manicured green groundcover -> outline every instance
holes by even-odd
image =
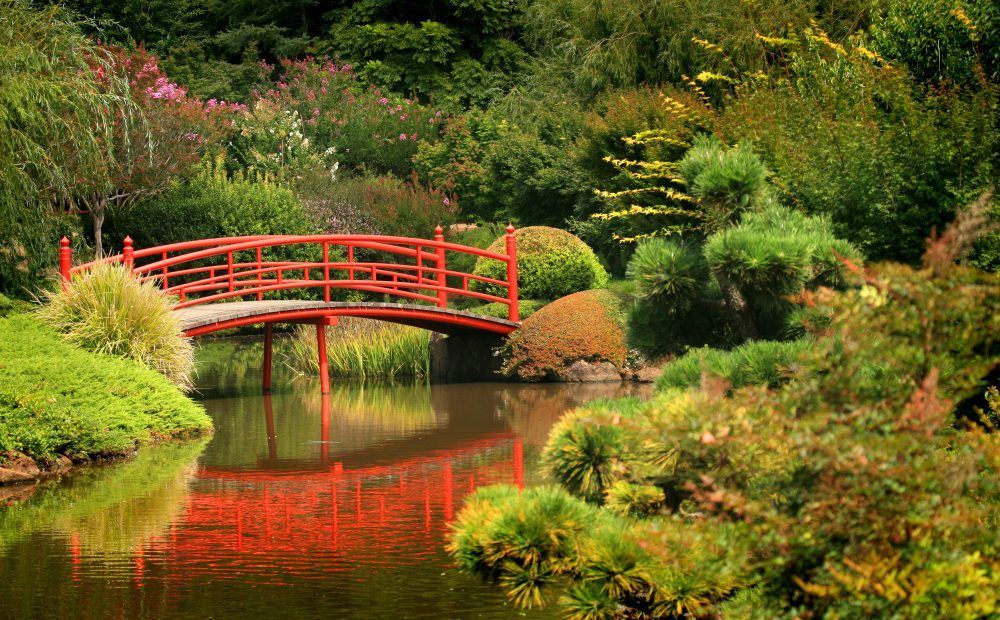
[[[142,444],[161,439],[197,435],[212,431],[211,421],[201,406],[188,398],[163,376],[135,362],[109,356],[90,353],[68,344],[56,333],[29,315],[15,315],[0,319],[0,459],[5,452],[18,451],[44,463],[61,454],[76,460],[126,455]]]

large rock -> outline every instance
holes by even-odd
[[[0,459],[0,484],[9,484],[29,482],[37,479],[42,473],[36,462],[32,459],[20,453],[14,452],[10,452],[3,455]]]
[[[614,364],[610,362],[591,362],[579,360],[567,367],[556,371],[553,376],[557,381],[585,383],[589,382],[622,382],[622,375]]]

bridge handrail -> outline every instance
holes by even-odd
[[[99,264],[121,262],[145,279],[159,279],[165,291],[180,295],[177,308],[250,295],[263,299],[264,293],[304,288],[323,288],[325,301],[330,301],[330,289],[353,289],[430,302],[446,308],[449,296],[460,296],[507,304],[509,320],[519,321],[515,229],[507,226],[505,254],[445,241],[440,225],[433,239],[394,236],[335,234],[309,235],[262,235],[194,240],[135,250],[130,237],[126,237],[122,252],[73,267],[68,238],[60,241],[60,272],[64,281]],[[447,269],[446,252],[456,252],[499,261],[506,265],[507,280]],[[323,261],[263,261],[262,250],[269,248],[318,245],[323,253]],[[416,262],[412,264],[354,260],[354,251],[358,249],[389,253]],[[506,297],[469,289],[470,282],[479,282],[506,290]],[[225,257],[224,264],[198,266],[171,270],[179,265],[216,258]],[[239,262],[233,256],[246,251],[256,251],[256,260]],[[340,255],[330,260],[330,247],[344,247],[348,253],[346,262]],[[191,277],[208,273],[207,277],[170,286],[170,279]],[[331,278],[330,271],[346,271],[349,279]],[[448,277],[461,279],[461,287],[448,286]],[[226,291],[188,299],[188,295],[221,290]],[[302,272],[302,278],[290,278],[285,272]],[[322,271],[322,278],[309,277],[312,271]],[[136,260],[154,259],[139,266]]]

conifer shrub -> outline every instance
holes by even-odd
[[[180,321],[172,310],[172,300],[160,290],[154,281],[143,281],[119,264],[101,263],[81,274],[76,275],[64,290],[51,294],[38,314],[46,323],[63,334],[67,341],[88,351],[128,358],[159,372],[183,389],[191,389],[194,369],[194,351],[190,339],[183,334]]]
[[[621,300],[611,292],[604,290],[589,290],[566,296],[546,305],[523,322],[521,328],[510,335],[502,350],[504,358],[504,372],[524,380],[538,381],[553,377],[576,361],[608,362],[621,372],[626,368],[628,353],[624,329],[624,310]]]
[[[767,170],[760,158],[753,152],[748,142],[744,142],[728,150],[715,135],[699,134],[693,139],[691,147],[680,161],[677,167],[691,196],[699,201],[704,212],[706,230],[717,230],[734,222],[745,209],[765,201],[770,190],[767,181]]]
[[[582,291],[602,287],[608,282],[608,275],[591,248],[573,234],[563,230],[541,226],[532,226],[520,229],[516,233],[519,296],[529,299],[551,300]],[[475,274],[500,280],[506,280],[506,264],[496,260],[481,258],[476,261]],[[474,289],[500,296],[506,296],[506,290],[496,285],[474,283]],[[487,248],[492,252],[506,254],[506,240],[504,235]]]
[[[663,366],[656,384],[658,389],[697,387],[705,374],[723,379],[734,388],[755,385],[775,387],[791,378],[799,366],[798,359],[811,347],[811,339],[804,338],[790,341],[753,341],[745,343],[731,350],[725,350],[708,347],[693,349]]]
[[[823,287],[808,296],[829,318],[825,334],[803,348],[803,371],[777,387],[753,386],[730,391],[724,383],[708,380],[697,388],[668,388],[645,404],[606,402],[572,413],[554,428],[544,459],[563,491],[595,505],[595,489],[603,490],[604,507],[597,507],[570,555],[536,545],[530,562],[513,565],[535,589],[534,600],[550,600],[560,591],[560,604],[572,618],[650,617],[662,613],[698,617],[992,617],[1000,607],[1000,546],[994,530],[1000,521],[1000,442],[987,414],[965,417],[962,404],[986,394],[985,408],[994,408],[1000,325],[1000,276],[953,265],[964,236],[983,222],[960,214],[958,225],[930,244],[922,269],[887,264],[867,270],[848,263],[856,286],[841,292]],[[488,528],[522,515],[529,495],[494,505],[486,488],[479,508],[482,549],[488,549],[497,532]],[[508,559],[483,553],[464,544],[464,512],[452,543],[487,568]],[[609,543],[618,549],[616,571],[591,554]],[[615,585],[630,582],[639,570],[648,582],[645,597]],[[625,552],[634,540],[642,541],[640,556]],[[615,574],[616,580],[600,581],[598,574]]]
[[[809,216],[772,204],[761,211],[745,211],[737,225],[722,229],[708,236],[703,245],[666,239],[651,239],[639,245],[627,272],[636,285],[636,303],[630,316],[630,342],[638,348],[656,354],[670,353],[684,346],[737,344],[750,339],[783,339],[798,332],[802,317],[792,299],[804,292],[822,286],[841,287],[844,283],[844,268],[838,257],[857,258],[858,252],[848,243],[834,236],[826,219]]]
[[[16,315],[0,320],[0,453],[15,449],[43,462],[61,454],[76,459],[127,455],[140,444],[166,438],[201,434],[211,430],[211,422],[201,406],[187,398],[162,375],[134,361],[118,356],[91,352],[78,347],[31,315]]]

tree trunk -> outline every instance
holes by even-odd
[[[760,338],[759,330],[748,303],[739,288],[727,278],[716,275],[718,280],[726,305],[741,336],[746,340],[756,340]]]
[[[105,207],[103,199],[94,202],[91,208],[96,258],[100,259],[104,256],[102,237],[102,228],[105,217]]]

